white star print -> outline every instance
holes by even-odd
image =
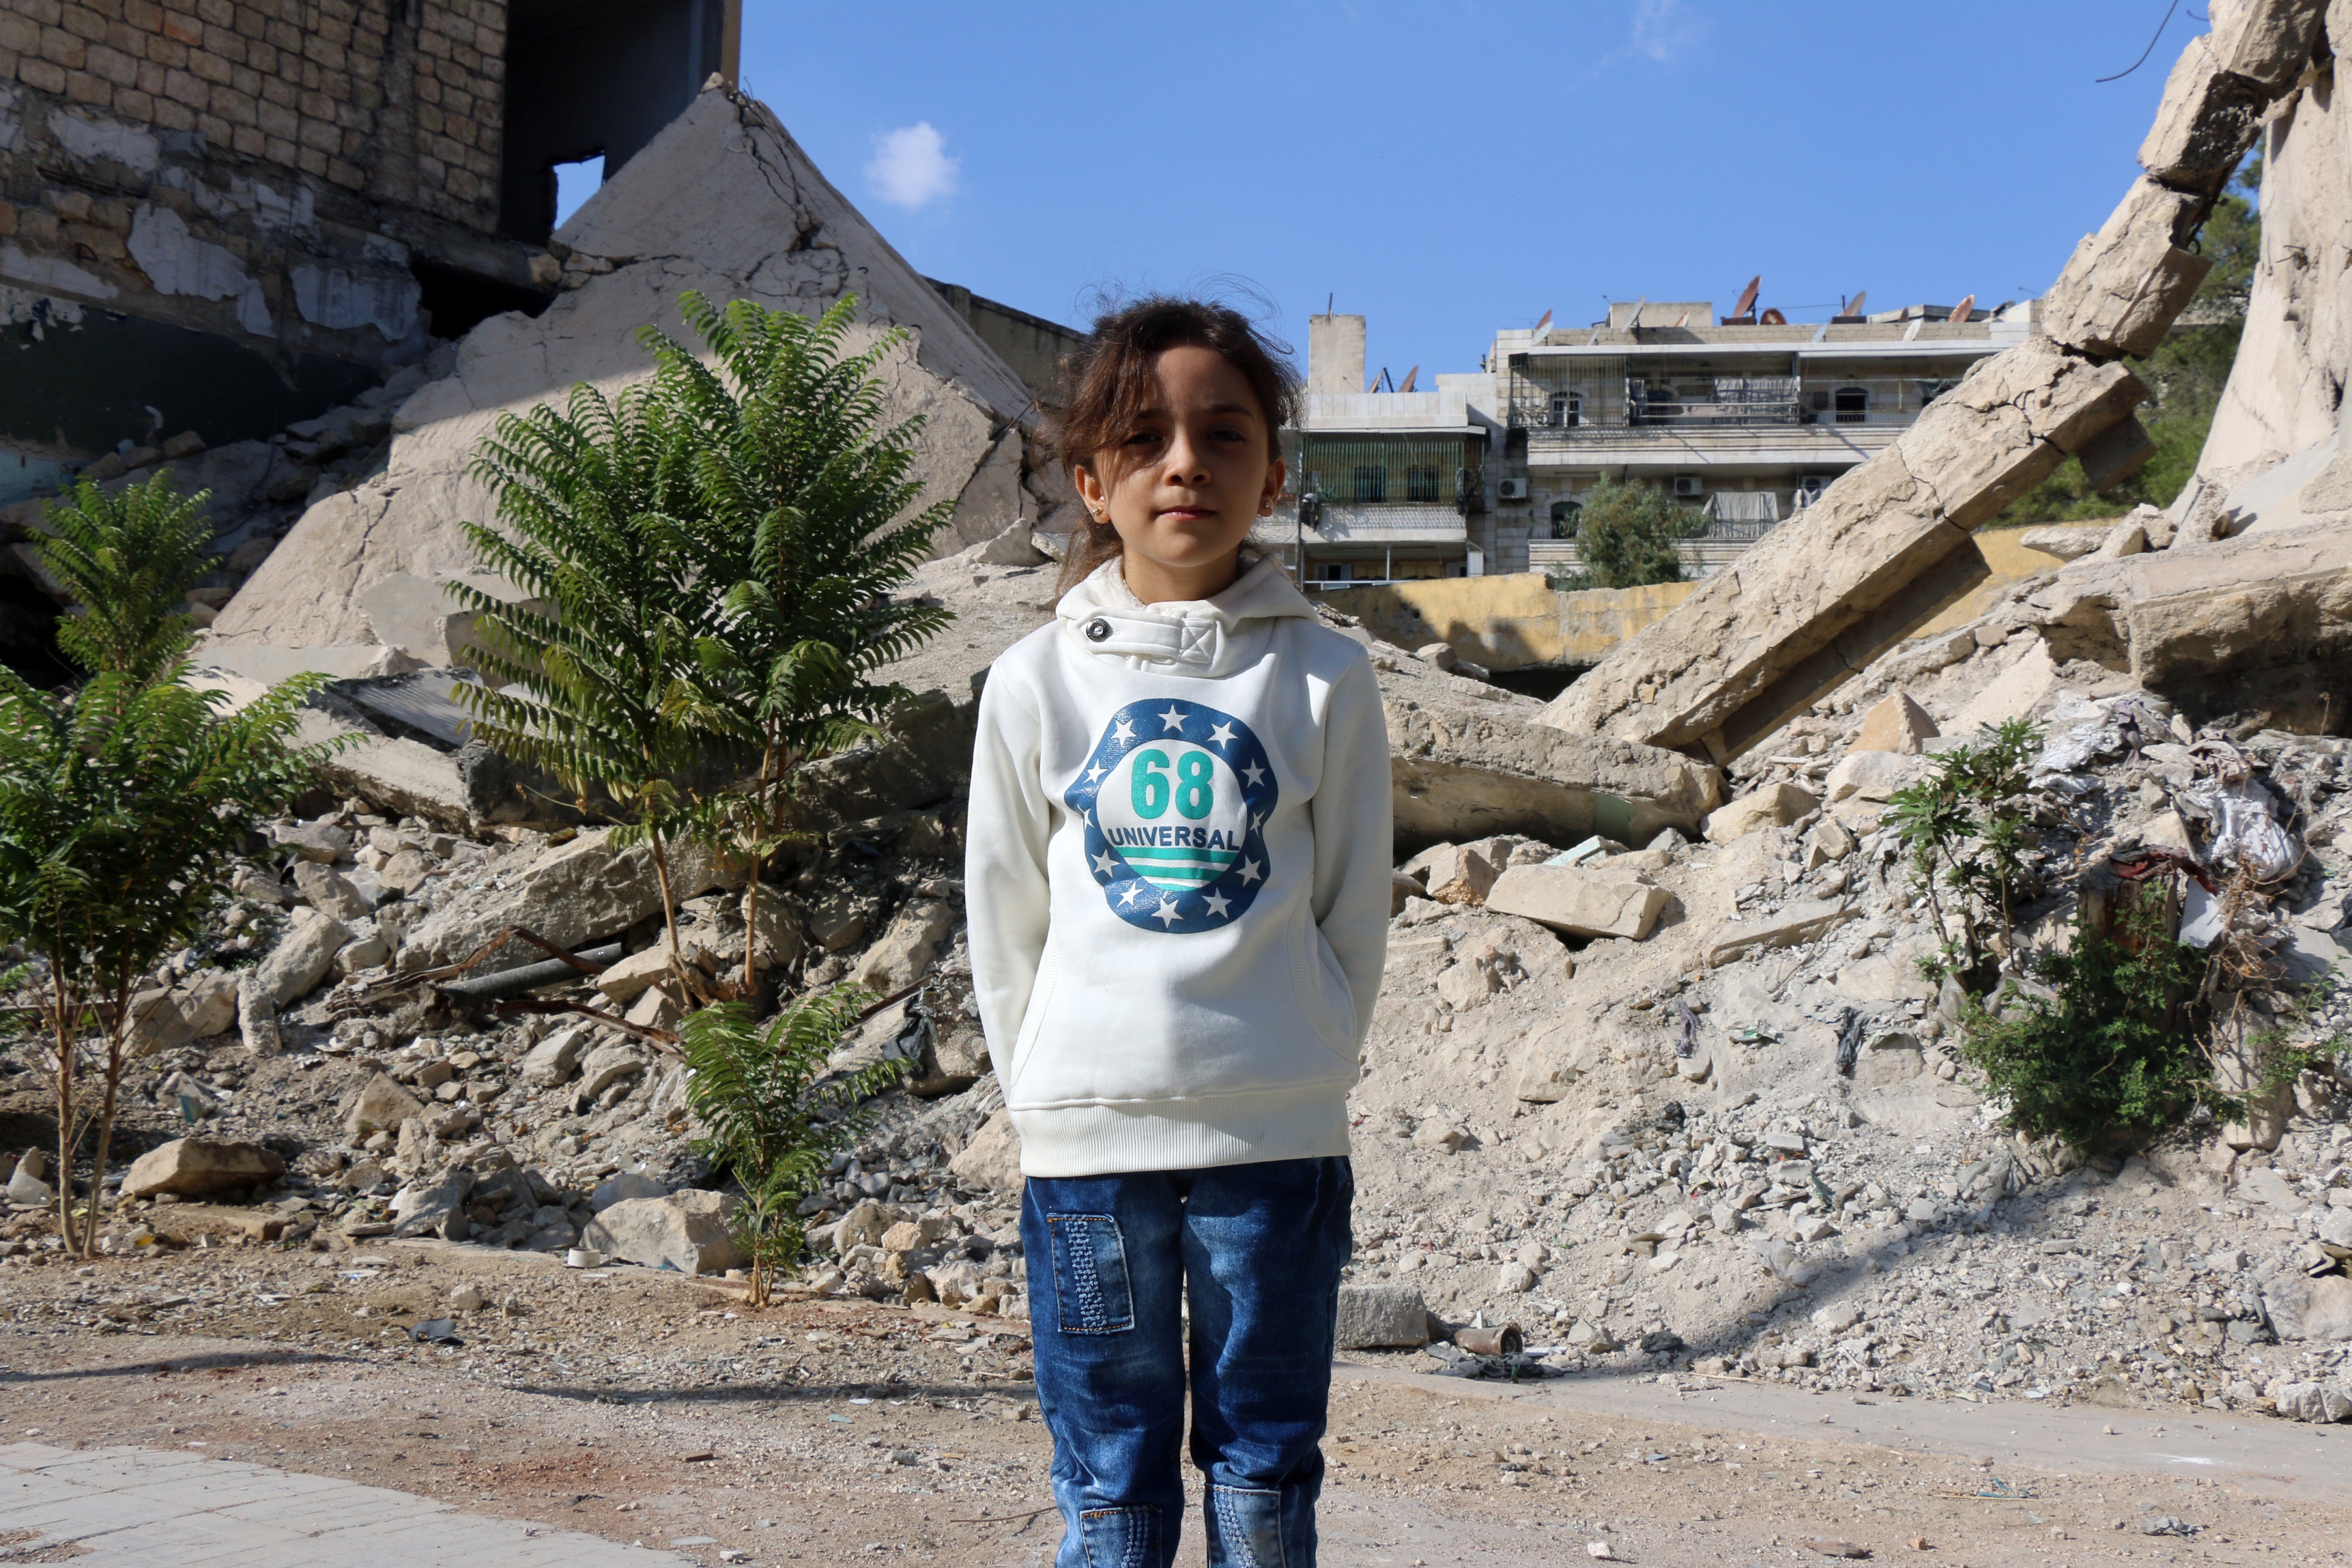
[[[1123,904],[1131,907],[1135,903],[1146,891],[1146,884],[1139,881],[1129,883],[1123,892],[1121,896]]]
[[[1186,716],[1181,709],[1172,704],[1171,708],[1154,716],[1161,719],[1167,730],[1181,732]]]
[[[1265,817],[1262,814],[1253,814],[1251,821],[1251,827],[1254,831],[1262,828]]]
[[[1240,874],[1245,885],[1262,878],[1263,871],[1258,862],[1253,859],[1244,861]]]
[[[1153,917],[1161,921],[1164,927],[1171,926],[1180,917],[1177,912],[1176,901],[1171,898],[1163,899],[1155,912]]]
[[[1119,862],[1118,858],[1107,851],[1095,857],[1093,862],[1098,873],[1105,876],[1115,875]]]
[[[1135,732],[1130,722],[1122,716],[1117,721],[1113,737],[1118,742],[1127,742],[1135,739]]]
[[[1208,738],[1211,744],[1230,745],[1236,738],[1233,727],[1230,723],[1220,723],[1213,727]]]
[[[1248,786],[1255,789],[1265,776],[1265,770],[1254,762],[1244,769],[1243,775]]]
[[[1204,896],[1204,903],[1213,914],[1219,918],[1225,917],[1231,902],[1220,894],[1211,894]]]
[[[1089,783],[1097,782],[1105,774],[1107,770],[1099,765],[1093,765],[1087,770],[1086,778]]]

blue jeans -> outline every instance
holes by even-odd
[[[1175,1559],[1184,1505],[1180,1463],[1187,1375],[1181,1294],[1189,1286],[1192,1459],[1208,1479],[1204,1528],[1210,1568],[1314,1568],[1314,1506],[1319,1491],[1339,1273],[1351,1249],[1352,1170],[1346,1157],[1322,1157],[1187,1170],[1026,1181],[1022,1219],[1040,1409],[1055,1440],[1052,1484],[1066,1526],[1056,1568],[1167,1568]]]

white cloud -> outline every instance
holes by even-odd
[[[1681,0],[1637,0],[1633,17],[1632,47],[1637,52],[1657,61],[1668,61],[1703,36],[1706,25],[1703,19],[1692,17],[1684,9]]]
[[[890,131],[876,139],[876,156],[864,171],[881,201],[915,210],[956,192],[960,161],[946,154],[940,134],[928,120]]]

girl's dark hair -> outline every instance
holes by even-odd
[[[1087,339],[1061,361],[1063,405],[1048,421],[1046,436],[1066,470],[1074,472],[1120,443],[1129,424],[1158,393],[1152,363],[1162,351],[1178,347],[1203,347],[1222,356],[1242,375],[1259,402],[1267,427],[1270,459],[1281,456],[1280,431],[1295,422],[1299,379],[1283,349],[1235,309],[1212,301],[1152,295],[1097,318]],[[1061,580],[1065,591],[1122,552],[1115,528],[1082,515],[1066,548]],[[1114,476],[1097,474],[1107,484]]]

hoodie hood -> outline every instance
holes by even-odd
[[[1314,609],[1292,582],[1276,556],[1258,556],[1227,589],[1209,599],[1142,604],[1125,582],[1121,560],[1107,561],[1062,598],[1055,611],[1062,634],[1095,655],[1124,660],[1135,667],[1212,677],[1225,674],[1276,622],[1290,616],[1315,620]]]

